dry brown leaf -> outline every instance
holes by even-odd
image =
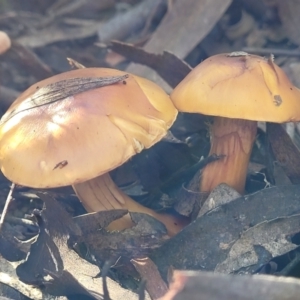
[[[175,55],[166,51],[161,54],[156,54],[148,52],[141,48],[125,43],[113,41],[109,47],[112,50],[124,56],[131,61],[140,64],[150,67],[154,70],[173,88],[191,71],[191,67],[186,63]]]
[[[188,55],[194,48],[211,30],[218,21],[230,4],[232,0],[188,0],[182,1],[178,0],[172,3],[172,7],[168,12],[152,36],[144,47],[145,50],[154,53],[161,53],[164,51],[170,51],[180,58],[182,59]],[[130,65],[127,71],[150,79],[162,85],[162,83],[155,73],[144,66]]]
[[[98,276],[100,271],[96,265],[90,263],[79,256],[69,245],[75,243],[82,233],[81,229],[60,205],[57,201],[48,194],[44,193],[39,193],[45,204],[45,208],[40,212],[36,212],[36,217],[40,228],[40,232],[37,240],[32,246],[26,261],[18,266],[17,273],[20,279],[38,286],[45,285],[45,291],[53,295],[63,295],[92,296],[96,299],[102,299],[102,294],[104,294],[104,286],[101,277]],[[131,300],[136,299],[139,297],[130,291],[123,288],[111,279],[107,278],[107,283],[109,292],[112,299],[126,299]],[[85,224],[81,219],[79,224]],[[120,215],[120,210],[115,213]],[[102,220],[105,223],[109,220]]]
[[[300,213],[300,187],[297,185],[274,187],[262,190],[253,194],[244,196],[218,207],[194,221],[175,236],[152,253],[150,257],[158,267],[165,279],[169,267],[172,266],[176,269],[188,269],[213,271],[219,263],[223,262],[227,257],[233,243],[250,227],[265,221],[287,217],[291,215]],[[259,258],[263,259],[263,255]],[[295,233],[300,229],[298,228]]]
[[[232,245],[227,257],[224,261],[218,264],[215,270],[217,272],[229,274],[229,273],[248,274],[256,270],[264,264],[268,263],[271,259],[287,253],[299,247],[290,241],[290,237],[298,230],[298,226],[300,219],[300,215],[295,215],[290,217],[278,218],[270,221],[266,221],[259,224],[246,230],[236,242]]]

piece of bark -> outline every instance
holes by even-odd
[[[267,135],[274,155],[277,162],[281,167],[287,176],[293,184],[300,184],[300,153],[298,149],[282,126],[282,125],[274,123],[267,123]]]
[[[173,281],[170,287],[170,291],[163,297],[158,300],[215,300],[224,299],[247,300],[291,300],[299,298],[300,288],[300,280],[295,278],[290,278],[261,275],[248,276],[228,275],[208,272],[174,271]]]
[[[230,4],[232,0],[192,0],[178,1],[178,0],[173,3],[172,7],[167,13],[162,21],[152,36],[143,48],[147,51],[154,53],[161,53],[166,50],[171,52],[182,59],[188,55],[194,48],[211,30],[226,10]],[[169,87],[159,79],[157,74],[155,72],[144,66],[131,64],[127,69],[127,71],[147,78],[159,84],[169,91]]]

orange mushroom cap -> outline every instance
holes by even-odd
[[[300,90],[292,84],[282,69],[273,62],[273,58],[266,59],[259,56],[248,54],[244,52],[234,52],[230,54],[221,54],[210,57],[201,63],[190,72],[178,85],[171,94],[171,98],[176,108],[180,111],[201,113],[207,115],[250,120],[256,121],[281,122],[300,121]]]
[[[70,185],[85,181],[105,173],[121,165],[132,156],[144,148],[149,148],[163,137],[176,118],[177,112],[169,97],[159,86],[148,80],[129,74],[126,81],[90,90],[76,94],[55,102],[39,105],[32,107],[32,97],[43,88],[47,88],[51,84],[72,78],[121,76],[127,73],[118,70],[101,68],[85,68],[71,71],[57,75],[42,81],[32,86],[27,90],[14,102],[0,121],[0,160],[1,170],[7,178],[18,184],[38,188],[54,187]]]

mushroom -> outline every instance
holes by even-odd
[[[290,81],[282,69],[275,64],[272,56],[268,59],[243,52],[234,52],[230,54],[221,54],[210,57],[198,65],[181,81],[171,94],[171,98],[176,108],[181,112],[199,113],[214,116],[213,123],[210,129],[211,146],[210,154],[225,155],[218,160],[207,165],[203,170],[200,182],[200,191],[208,192],[221,183],[225,183],[236,189],[240,193],[244,192],[248,164],[257,129],[257,121],[263,121],[280,123],[300,120],[300,91]]]
[[[35,84],[21,94],[4,115],[0,122],[0,163],[3,174],[14,183],[34,188],[49,188],[72,185],[76,193],[88,212],[116,209],[126,209],[132,212],[140,212],[149,214],[165,224],[170,235],[177,233],[184,226],[180,218],[164,213],[160,214],[137,203],[118,188],[111,179],[109,172],[124,163],[131,157],[145,148],[149,148],[163,138],[176,118],[177,112],[168,95],[158,86],[149,80],[117,70],[101,68],[86,68],[66,72],[52,77]],[[108,85],[98,88],[89,88],[90,84],[100,78],[120,78],[127,78],[115,84]],[[119,229],[133,225],[128,215],[121,220],[114,221],[111,229]],[[81,90],[80,82],[84,79],[88,87],[85,91]]]

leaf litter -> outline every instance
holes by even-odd
[[[194,170],[202,156],[206,157],[208,152],[207,117],[181,114],[171,130],[178,143],[168,146],[171,141],[167,139],[160,145],[128,163],[139,191],[136,196],[142,203],[163,209],[174,208],[194,221],[175,237],[168,239],[164,227],[158,222],[143,214],[130,214],[137,226],[120,232],[108,232],[104,229],[111,221],[124,215],[127,211],[102,212],[72,217],[55,201],[56,193],[38,193],[46,205],[42,211],[34,211],[30,224],[12,222],[10,214],[4,225],[0,238],[0,274],[8,275],[9,281],[2,279],[1,283],[31,298],[85,296],[92,299],[107,297],[105,282],[111,299],[142,299],[140,295],[130,292],[128,288],[136,290],[142,278],[149,293],[154,299],[162,296],[154,293],[154,287],[168,281],[171,268],[245,274],[258,273],[275,260],[298,251],[299,215],[299,196],[298,185],[299,136],[296,125],[290,126],[289,137],[281,125],[269,124],[260,133],[268,142],[266,146],[258,136],[251,160],[261,166],[259,173],[264,174],[257,180],[248,180],[248,195],[240,196],[230,192],[223,186],[209,196],[200,194],[195,184],[200,176]],[[276,62],[283,66],[294,83],[299,79],[299,54],[295,48],[299,43],[294,25],[299,13],[298,5],[279,1],[196,1],[158,1],[150,3],[154,9],[146,18],[132,18],[137,3],[145,5],[148,1],[105,1],[92,5],[92,1],[60,1],[30,4],[26,13],[15,0],[0,14],[0,28],[6,29],[13,38],[11,49],[0,57],[0,108],[3,113],[16,95],[32,83],[69,68],[65,58],[70,57],[87,67],[98,66],[110,67],[107,54],[118,53],[122,58],[116,66],[152,79],[169,91],[178,84],[195,65],[208,56],[216,53],[250,49],[253,53],[276,54]],[[174,277],[184,289],[178,289],[173,294],[179,293],[177,299],[191,299],[201,289],[204,299],[216,299],[221,291],[230,298],[233,292],[245,292],[244,287],[249,286],[249,299],[279,299],[298,290],[298,280],[288,282],[281,278],[237,277],[209,273],[174,271]],[[98,37],[102,28],[111,22],[119,22],[125,11],[127,15],[123,22],[133,22],[116,27],[105,41],[108,45],[102,44]],[[150,164],[155,170],[148,173],[149,164],[140,162],[150,156]],[[17,296],[4,292],[1,284],[0,296],[13,298]],[[249,169],[249,178],[259,175]],[[21,198],[18,191],[12,205]],[[67,207],[76,209],[73,199]],[[160,25],[153,25],[156,18],[160,19]],[[142,26],[134,23],[142,19]],[[272,187],[262,190],[270,182]],[[125,289],[109,277],[119,281]],[[115,176],[123,172],[115,170]],[[100,275],[103,269],[105,281]],[[123,179],[119,176],[119,185]]]

